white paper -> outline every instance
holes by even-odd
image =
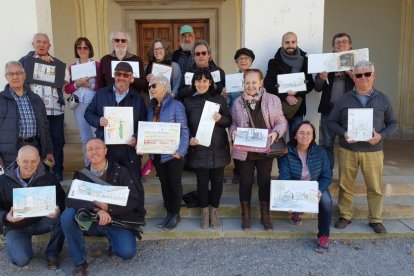
[[[190,72],[186,72],[184,75],[185,81],[185,85],[191,85],[192,79],[194,75],[194,73]]]
[[[236,131],[236,137],[234,143],[234,145],[248,146],[253,147],[263,148],[267,147],[268,139],[268,130],[266,129],[254,128],[244,128],[238,127]]]
[[[93,61],[89,62],[80,64],[75,64],[71,66],[71,77],[72,81],[87,77],[96,77],[96,66],[95,61]]]
[[[172,66],[170,66],[162,64],[157,63],[153,63],[152,68],[152,70],[151,74],[153,74],[155,76],[163,76],[167,78],[169,82],[171,81],[172,71]]]
[[[271,180],[270,210],[275,211],[291,211],[296,212],[319,213],[318,187],[318,181],[286,180]]]
[[[46,82],[53,83],[55,82],[56,72],[56,66],[39,63],[36,62],[34,66],[33,77],[33,79]]]
[[[44,186],[40,187],[14,188],[13,191],[13,217],[17,218],[40,217],[55,213],[56,209],[56,186]]]
[[[277,75],[278,91],[280,93],[286,93],[289,91],[306,91],[305,75],[303,71],[298,73],[283,74]]]
[[[180,141],[180,131],[181,123],[151,122],[139,121],[138,126],[138,130],[136,150],[139,154],[145,153],[158,154],[171,154],[177,151]]]
[[[362,60],[369,60],[369,48],[359,49],[335,53],[313,54],[308,54],[308,73],[319,73],[324,71],[329,72],[333,72],[346,71],[351,70],[354,65],[358,62]]]
[[[111,61],[112,78],[113,77],[114,77],[115,70],[114,70],[116,66],[119,62],[126,62],[130,64],[133,70],[133,77],[135,78],[139,78],[140,76],[139,66],[139,62],[137,61]]]
[[[0,175],[4,174],[4,167],[3,169],[2,165],[0,165]]]
[[[347,130],[349,138],[349,140],[354,141],[367,141],[373,137],[373,108],[348,108],[348,126]]]
[[[216,123],[214,119],[214,114],[219,111],[220,107],[220,104],[208,101],[206,101],[204,105],[204,106],[200,120],[195,138],[198,139],[199,144],[208,147],[210,146],[213,132],[215,124]]]
[[[213,81],[216,83],[221,81],[220,71],[218,70],[211,72],[212,78],[213,76]]]
[[[241,92],[244,90],[244,86],[243,82],[244,78],[243,77],[243,73],[237,73],[235,74],[226,74],[225,76],[226,92],[228,93],[237,92]]]
[[[130,140],[134,133],[134,122],[133,107],[104,107],[104,116],[108,121],[108,126],[104,128],[104,136],[105,144],[127,144],[129,140]]]
[[[129,188],[125,186],[121,186],[103,185],[98,184],[84,181],[76,179],[75,178],[72,182],[68,195],[68,198],[70,198],[87,201],[98,201],[110,204],[122,206],[126,206],[129,194]]]

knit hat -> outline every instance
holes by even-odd
[[[237,60],[238,59],[241,54],[242,56],[242,54],[247,56],[251,58],[253,63],[255,56],[255,55],[252,50],[251,50],[247,48],[241,48],[237,50],[234,56],[234,60]]]
[[[193,33],[193,28],[191,26],[187,25],[183,25],[180,30],[180,35],[183,35],[185,33]]]

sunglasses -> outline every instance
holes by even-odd
[[[122,77],[121,76],[125,78],[129,78],[129,77],[133,75],[129,73],[127,73],[115,72],[114,75],[114,76],[118,77]]]
[[[148,87],[148,90],[152,89],[150,88],[155,89],[157,85],[157,84],[158,83],[152,83],[154,84],[150,84]]]
[[[195,52],[195,56],[201,56],[199,55],[206,56],[207,54],[207,52],[205,51],[201,51],[203,52]]]
[[[371,76],[373,72],[365,72],[367,73],[355,74],[354,74],[356,78],[360,79],[361,78],[363,77],[361,76],[365,76],[367,78]]]
[[[117,43],[121,42],[122,43],[126,43],[127,41],[127,39],[122,39],[114,38],[113,41]]]
[[[82,50],[89,50],[89,47],[87,46],[77,46],[77,50],[81,51]]]

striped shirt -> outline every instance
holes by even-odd
[[[10,87],[10,91],[14,98],[17,104],[19,112],[19,138],[28,138],[36,136],[37,132],[36,117],[29,97],[25,91],[22,96],[18,96]]]

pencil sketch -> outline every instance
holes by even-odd
[[[266,129],[252,128],[237,128],[236,138],[234,142],[235,145],[248,146],[252,147],[265,148],[268,146],[268,130]]]
[[[104,134],[105,144],[126,144],[132,136],[134,131],[133,120],[133,107],[104,107],[104,116],[108,121],[108,125],[104,129]]]
[[[40,187],[14,188],[13,191],[13,217],[18,218],[37,217],[46,216],[55,212],[56,204],[56,186],[44,186]]]
[[[36,62],[34,65],[33,78],[33,79],[37,80],[42,81],[53,83],[55,82],[56,68],[56,66],[39,63]]]
[[[270,210],[277,211],[294,211],[299,212],[318,213],[318,182],[316,181],[285,180],[271,180],[271,187]]]
[[[367,141],[373,137],[373,108],[348,108],[348,126],[347,130],[349,138],[349,140],[354,141]]]
[[[153,63],[152,71],[151,73],[155,76],[163,76],[167,78],[169,82],[171,80],[172,70],[172,66],[170,66],[162,64],[157,63]]]
[[[281,93],[286,93],[289,91],[306,91],[305,74],[302,72],[299,73],[281,74],[277,76],[277,81],[279,86],[278,88],[278,92]]]

